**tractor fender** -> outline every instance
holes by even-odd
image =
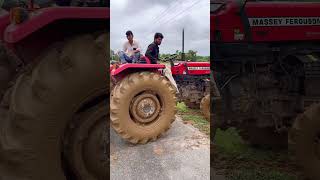
[[[57,20],[70,19],[110,19],[110,11],[108,7],[92,7],[88,8],[84,7],[49,7],[34,11],[29,14],[29,18],[24,22],[20,24],[11,24],[5,29],[4,36],[4,40],[9,43],[15,43],[23,39],[34,32]]]
[[[118,81],[124,78],[129,74],[144,71],[146,71],[160,73],[159,71],[160,69],[162,71],[165,67],[165,65],[161,64],[141,64],[125,63],[127,64],[123,64],[115,68],[110,67],[110,73],[113,80]]]
[[[117,76],[128,70],[138,70],[136,71],[143,70],[152,70],[165,69],[165,65],[161,64],[139,64],[128,63],[120,65],[117,69],[113,69],[110,67],[112,77],[113,76]]]

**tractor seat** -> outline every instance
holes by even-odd
[[[149,59],[145,56],[141,56],[138,63],[141,64],[150,64],[151,63]]]

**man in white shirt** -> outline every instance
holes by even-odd
[[[140,57],[140,47],[139,43],[135,40],[133,40],[133,34],[130,30],[126,32],[126,34],[128,41],[124,43],[123,47],[123,51],[121,51],[118,53],[121,63],[136,63],[139,61]]]

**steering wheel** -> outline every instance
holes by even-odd
[[[108,6],[107,1],[108,0],[71,0],[70,5],[70,6],[85,7],[106,7]]]
[[[27,8],[28,6],[27,0],[2,0],[1,7],[1,8],[7,10],[8,12],[11,8],[16,7],[20,7]]]
[[[173,54],[168,57],[162,60],[165,62],[169,61],[172,68],[174,65],[174,59],[175,61],[178,56],[178,54]]]

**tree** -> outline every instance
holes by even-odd
[[[186,57],[187,60],[191,60],[193,62],[197,61],[197,51],[189,50],[185,57]]]

